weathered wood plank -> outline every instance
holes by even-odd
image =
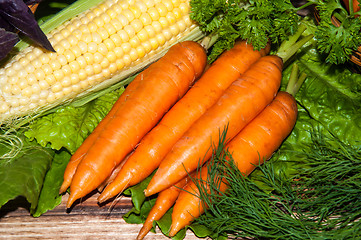
[[[141,226],[137,224],[126,224],[122,217],[132,206],[131,199],[127,197],[120,198],[115,204],[109,203],[103,206],[98,205],[96,199],[99,194],[95,194],[82,202],[77,204],[68,213],[65,206],[68,196],[64,195],[61,205],[37,218],[30,216],[29,211],[25,208],[20,207],[14,208],[10,205],[1,210],[0,215],[0,239],[78,239],[80,240],[85,239],[89,240],[96,239],[118,239],[123,240],[135,239]],[[145,239],[151,240],[156,239],[167,239],[158,229],[156,233],[149,233]],[[198,239],[193,233],[189,231],[185,239],[190,240],[194,240]]]

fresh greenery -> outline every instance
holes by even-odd
[[[44,148],[26,140],[26,138],[20,133],[18,133],[18,137],[22,144],[21,149],[12,155],[11,158],[4,157],[0,159],[0,182],[1,186],[0,191],[0,207],[7,203],[8,201],[16,198],[23,195],[30,204],[30,211],[33,212],[36,208],[44,179],[51,165],[55,152],[48,148]],[[9,153],[9,145],[14,143],[12,139],[3,138],[0,145],[0,152],[3,156]]]
[[[317,2],[317,10],[319,14],[319,25],[315,35],[318,41],[318,49],[327,55],[325,61],[327,62],[339,64],[340,63],[344,63],[349,60],[349,56],[361,45],[361,38],[360,34],[361,24],[361,19],[352,13],[350,15],[339,0],[328,0],[326,1],[310,1],[313,2]],[[337,21],[339,23],[335,25],[331,20]]]
[[[278,0],[274,1],[262,0],[251,1],[237,0],[191,0],[190,3],[192,9],[191,18],[199,23],[203,31],[217,36],[218,38],[211,51],[209,57],[211,62],[223,51],[232,47],[236,39],[245,39],[253,44],[256,49],[260,49],[266,46],[269,40],[273,43],[280,43],[285,40],[291,35],[295,34],[298,28],[298,23],[301,17],[297,15],[297,9],[288,1]]]
[[[78,107],[71,105],[60,108],[53,113],[44,116],[37,121],[31,122],[25,134],[31,140],[36,139],[39,144],[44,147],[49,144],[54,149],[59,150],[62,148],[66,148],[70,153],[74,153],[75,151],[103,118],[108,112],[120,95],[125,90],[122,86],[121,88],[99,97],[88,103]]]
[[[217,41],[214,45],[209,56],[211,62],[224,50],[232,47],[236,39],[240,38],[251,42],[256,49],[263,48],[269,40],[275,46],[277,46],[291,35],[295,34],[302,19],[297,13],[303,9],[312,7],[316,9],[319,17],[316,22],[313,11],[307,11],[307,17],[312,19],[315,30],[314,34],[317,42],[317,48],[324,56],[325,61],[332,64],[339,64],[348,61],[352,52],[357,50],[357,47],[361,45],[361,38],[360,34],[361,24],[361,19],[357,17],[354,13],[348,13],[339,0],[319,0],[301,1],[305,2],[296,8],[292,3],[296,4],[300,1],[264,0],[194,0],[190,1],[192,9],[191,18],[199,23],[203,31],[210,34],[218,37]],[[335,26],[330,17],[336,17],[340,24]]]
[[[361,214],[361,209],[359,205],[361,189],[361,163],[360,146],[355,146],[344,144],[338,139],[330,135],[326,136],[317,132],[312,132],[312,139],[305,149],[294,152],[293,164],[297,164],[299,172],[289,178],[283,171],[277,172],[273,160],[257,168],[261,173],[255,177],[245,178],[232,161],[231,155],[226,150],[212,158],[213,164],[208,169],[210,178],[206,180],[211,189],[216,189],[216,183],[220,179],[229,183],[229,188],[225,195],[214,191],[210,193],[200,186],[201,197],[209,207],[208,211],[194,222],[200,223],[220,234],[228,234],[229,238],[251,237],[255,238],[280,239],[354,239],[361,234],[361,225],[358,220]],[[264,185],[273,191],[264,191]],[[230,161],[226,160],[227,155]]]
[[[71,155],[109,111],[124,89],[121,87],[96,98],[94,100],[75,106],[73,105],[65,106],[14,131],[1,131],[0,140],[0,182],[3,186],[0,190],[0,208],[9,201],[21,196],[25,197],[31,205],[29,210],[32,215],[36,217],[57,206],[61,201],[61,195],[59,195],[59,189],[63,180],[63,173]]]

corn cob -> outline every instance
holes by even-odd
[[[48,38],[56,52],[49,52],[36,46],[29,46],[21,51],[0,69],[0,125],[10,121],[16,118],[33,116],[59,105],[64,104],[98,90],[103,89],[132,75],[163,55],[169,47],[179,41],[188,40],[198,40],[203,36],[197,25],[190,20],[189,13],[190,9],[188,0],[105,0],[64,23],[47,34]]]

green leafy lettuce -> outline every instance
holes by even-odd
[[[10,158],[5,157],[0,159],[0,182],[1,186],[0,191],[0,207],[2,206],[10,200],[14,199],[19,196],[23,196],[30,204],[30,210],[33,211],[36,209],[43,182],[47,172],[51,165],[54,154],[54,151],[48,148],[44,148],[32,143],[28,142],[24,136],[20,134],[19,140],[23,142],[22,150],[15,153],[15,155]],[[4,153],[3,156],[7,153],[9,153],[9,144],[11,140],[4,138],[1,143],[0,148],[1,153]]]
[[[84,140],[94,129],[97,125],[104,117],[124,90],[124,87],[102,96],[84,105],[77,107],[70,105],[71,106],[66,106],[55,111],[55,113],[49,114],[31,123],[30,124],[28,129],[24,134],[32,140],[36,139],[39,144],[44,147],[49,144],[54,149],[59,150],[64,147],[71,153],[74,153]]]
[[[70,105],[59,108],[55,111],[44,116],[36,119],[23,128],[13,132],[3,132],[1,136],[0,148],[0,183],[2,187],[0,190],[0,208],[9,201],[23,195],[30,205],[30,212],[35,218],[59,205],[61,201],[61,195],[59,195],[59,189],[63,180],[63,174],[67,164],[72,154],[105,116],[124,90],[123,86],[121,88],[111,91],[93,100],[79,106]]]
[[[343,141],[352,144],[360,144],[361,136],[361,122],[357,119],[361,119],[361,75],[354,73],[347,69],[347,65],[343,65],[339,67],[325,63],[315,49],[310,46],[306,54],[301,52],[293,63],[297,63],[301,71],[307,74],[307,79],[300,89],[296,96],[300,106],[301,111],[306,112],[309,116],[308,121],[314,120],[321,124],[323,128],[327,129],[331,134],[339,138]],[[289,67],[284,72],[284,80],[286,80],[290,71]],[[302,129],[298,132],[304,131]]]

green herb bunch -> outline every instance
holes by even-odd
[[[309,30],[315,37],[317,49],[320,53],[324,55],[324,59],[327,63],[336,64],[342,64],[349,60],[351,55],[361,44],[361,37],[360,33],[361,25],[361,20],[356,13],[347,11],[341,0],[308,0],[310,1],[273,0],[191,0],[191,18],[200,24],[202,30],[207,33],[216,37],[216,41],[209,55],[209,60],[212,61],[223,51],[232,47],[236,39],[248,40],[257,50],[266,46],[267,42],[271,42],[276,50],[281,42],[283,42],[296,33],[304,18],[313,20]],[[315,18],[314,9],[319,17]],[[337,20],[337,24],[333,21],[330,19]],[[305,13],[300,14],[301,10]]]
[[[229,153],[224,149],[222,154],[218,154],[212,159],[213,163],[209,169],[211,178],[206,181],[213,189],[217,189],[215,185],[219,184],[221,179],[229,184],[229,190],[224,194],[214,191],[208,192],[200,186],[200,197],[210,209],[195,222],[204,225],[221,236],[225,234],[230,238],[240,238],[245,237],[273,239],[356,239],[361,233],[361,222],[357,220],[361,217],[361,207],[359,203],[361,199],[361,155],[360,150],[361,146],[357,147],[345,144],[333,137],[327,138],[320,134],[313,134],[313,144],[305,151],[296,152],[300,158],[299,167],[299,174],[290,177],[284,172],[277,170],[272,160],[257,168],[261,174],[248,178],[244,177],[234,164]],[[224,156],[231,160],[226,161]]]
[[[361,37],[360,33],[361,25],[361,19],[354,14],[353,12],[349,13],[338,0],[326,0],[322,1],[317,1],[317,5],[316,9],[319,14],[319,24],[315,36],[317,40],[317,46],[320,51],[326,54],[326,62],[338,64],[347,62],[350,56],[361,44]]]
[[[292,5],[290,1],[278,0],[269,1],[265,0],[246,1],[242,0],[190,0],[191,10],[191,18],[199,23],[203,31],[217,36],[217,42],[215,43],[209,56],[210,61],[213,61],[223,50],[231,48],[237,39],[246,39],[253,44],[256,49],[261,49],[270,41],[274,43],[279,43],[287,39],[297,31],[298,23],[300,18],[297,14],[297,9]]]

